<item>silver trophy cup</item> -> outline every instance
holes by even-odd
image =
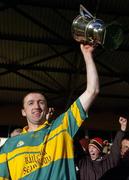
[[[78,42],[85,44],[89,44],[94,46],[101,45],[106,49],[116,49],[119,47],[123,40],[123,35],[122,30],[119,24],[115,23],[110,23],[112,24],[107,25],[100,19],[95,18],[88,10],[81,5],[80,6],[80,15],[79,15],[73,20],[71,30],[72,28],[72,35],[74,39]]]

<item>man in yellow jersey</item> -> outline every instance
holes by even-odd
[[[25,127],[20,135],[10,138],[9,138],[0,151],[0,180],[9,180],[7,179],[16,180],[67,180],[75,180],[76,176],[74,162],[73,142],[73,138],[79,128],[83,122],[87,117],[88,110],[91,104],[95,98],[99,91],[99,82],[96,68],[92,57],[93,47],[89,45],[81,45],[81,50],[85,60],[87,76],[86,75],[87,81],[86,89],[83,93],[69,108],[69,109],[54,120],[49,123],[46,117],[48,111],[46,99],[44,95],[38,92],[32,92],[24,96],[23,103],[22,115],[26,117],[28,125]]]

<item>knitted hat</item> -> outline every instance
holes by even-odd
[[[95,147],[101,152],[103,149],[103,140],[101,138],[97,137],[96,137],[92,139],[91,138],[89,145],[91,145]]]

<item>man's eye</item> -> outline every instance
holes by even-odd
[[[32,105],[33,103],[34,102],[29,102],[28,105]]]
[[[40,101],[40,104],[44,104],[44,101]]]

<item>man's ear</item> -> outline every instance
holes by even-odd
[[[25,112],[24,109],[21,110],[22,116],[24,116],[25,118],[26,114]]]

